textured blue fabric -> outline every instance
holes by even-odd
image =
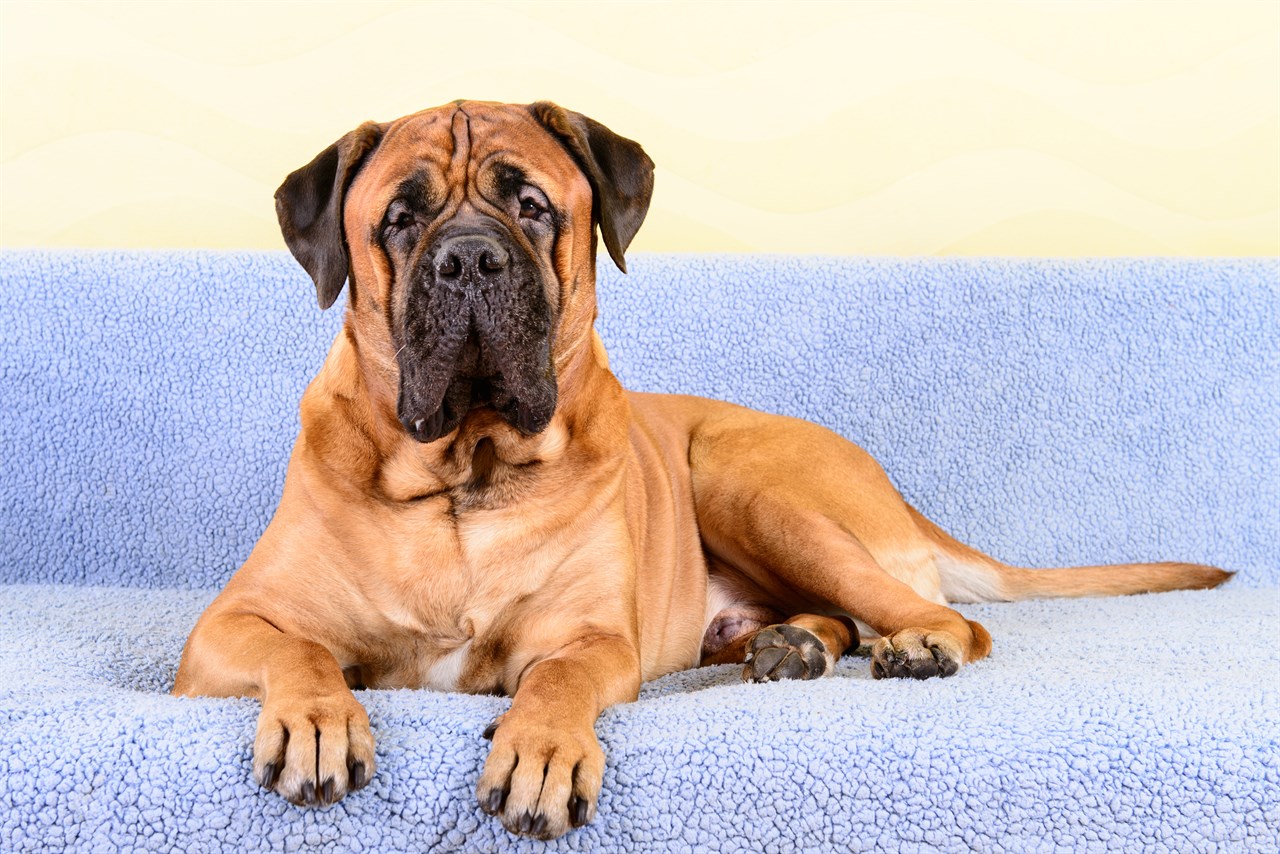
[[[907,498],[954,534],[1011,562],[1039,565],[1168,557],[1214,563],[1243,572],[1247,583],[1280,583],[1280,344],[1280,264],[1274,261],[1061,261],[838,259],[638,255],[628,277],[602,265],[600,327],[617,374],[629,388],[702,394],[819,421],[863,445],[881,461]],[[243,560],[274,510],[297,425],[297,401],[341,323],[341,310],[318,311],[310,281],[286,253],[7,253],[0,254],[0,341],[5,417],[0,424],[5,460],[0,580],[194,587],[219,587]]]
[[[610,760],[597,822],[551,845],[514,841],[475,807],[472,793],[486,745],[478,734],[507,700],[423,691],[362,692],[378,741],[379,772],[369,788],[326,810],[300,810],[256,789],[248,774],[256,703],[166,697],[184,638],[201,610],[250,549],[277,502],[302,390],[321,362],[342,316],[317,311],[309,280],[284,253],[0,253],[1,449],[0,586],[0,850],[577,850],[1276,850],[1280,845],[1280,705],[1274,674],[1280,631],[1280,265],[1274,260],[916,260],[636,255],[627,278],[601,266],[601,328],[616,372],[630,388],[700,393],[823,422],[873,451],[911,502],[961,538],[1012,562],[1036,565],[1172,558],[1211,562],[1241,573],[1225,590],[1103,600],[964,606],[996,636],[993,656],[942,682],[871,682],[865,659],[845,658],[835,679],[745,687],[728,666],[673,675],[645,687],[641,702],[610,709],[597,727]]]
[[[179,699],[166,696],[185,634],[213,593],[209,592],[14,585],[0,588],[0,848],[6,851],[41,851],[67,844],[79,850],[278,851],[317,846],[336,851],[817,851],[1169,851],[1274,852],[1280,844],[1280,698],[1274,674],[1280,591],[1242,588],[1117,599],[965,606],[997,638],[994,655],[943,681],[872,681],[865,658],[844,658],[832,679],[744,686],[729,665],[675,674],[646,685],[639,702],[607,710],[596,727],[609,761],[597,820],[553,844],[516,841],[475,805],[474,789],[488,744],[479,734],[508,700],[426,691],[361,691],[378,743],[376,776],[366,789],[325,810],[298,810],[251,782],[251,750],[258,705],[250,700]]]

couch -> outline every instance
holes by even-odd
[[[729,665],[676,673],[645,685],[637,702],[608,709],[596,725],[609,762],[595,823],[551,843],[514,839],[478,808],[473,791],[487,747],[480,733],[509,700],[425,691],[359,691],[378,740],[378,773],[367,788],[326,809],[298,809],[255,785],[249,768],[258,703],[245,699],[184,699],[168,695],[184,640],[199,614],[246,556],[273,512],[298,424],[297,402],[342,321],[341,309],[319,312],[308,278],[284,252],[22,251],[0,252],[0,452],[0,851],[161,851],[1278,851],[1280,844],[1280,264],[1274,259],[886,259],[768,256],[634,255],[627,277],[600,264],[600,326],[615,372],[629,388],[702,394],[818,421],[869,448],[910,502],[961,539],[1020,566],[1177,559],[1215,564],[1238,573],[1221,589],[1128,597],[958,606],[993,633],[993,655],[942,681],[871,680],[867,659],[849,655],[826,680],[746,685]]]

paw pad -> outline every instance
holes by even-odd
[[[764,628],[757,633],[748,648],[742,679],[747,682],[766,682],[787,679],[814,679],[828,674],[834,667],[834,660],[821,640],[809,630],[786,624],[779,624]]]

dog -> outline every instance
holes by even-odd
[[[606,763],[593,726],[603,708],[635,699],[642,681],[701,664],[737,663],[746,682],[824,677],[839,656],[867,639],[874,677],[944,678],[992,650],[989,633],[946,603],[1217,587],[1231,573],[1185,562],[1035,571],[1010,567],[956,541],[906,503],[878,464],[854,443],[812,423],[700,398],[626,392],[615,378],[594,325],[597,234],[618,268],[649,207],[655,167],[640,145],[579,114],[542,101],[528,106],[459,101],[387,123],[363,123],[285,179],[275,197],[286,246],[314,281],[320,308],[329,308],[349,281],[345,324],[301,402],[301,425],[278,510],[246,562],[200,618],[184,649],[173,691],[177,695],[252,696],[263,702],[252,755],[258,783],[299,805],[327,805],[366,785],[375,771],[374,736],[352,687],[403,687],[511,694],[511,706],[485,733],[493,742],[476,787],[479,805],[513,833],[551,839],[593,820]]]

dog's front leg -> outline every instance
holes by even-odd
[[[604,756],[593,727],[598,716],[607,706],[636,699],[640,681],[639,655],[632,643],[618,635],[598,634],[581,637],[527,668],[520,680],[511,707],[492,728],[493,745],[476,789],[482,809],[499,817],[510,832],[551,839],[593,820],[604,773]]]
[[[173,693],[188,696],[251,696],[263,701],[254,744],[253,770],[259,783],[298,805],[324,806],[365,785],[375,771],[374,742],[366,711],[354,697],[333,654],[321,644],[284,632],[258,615],[212,609],[199,622],[184,651]]]

